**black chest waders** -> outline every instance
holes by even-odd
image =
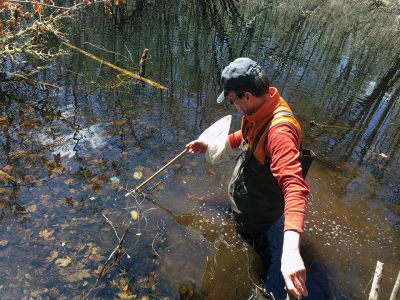
[[[230,201],[234,219],[237,223],[239,231],[251,233],[258,233],[263,231],[282,216],[284,211],[284,199],[282,191],[276,179],[272,174],[270,168],[270,158],[266,156],[264,165],[260,164],[253,154],[260,139],[273,118],[283,114],[292,115],[292,113],[285,111],[281,111],[268,120],[258,134],[251,150],[246,143],[244,150],[237,159],[237,163],[232,174],[228,188]],[[315,155],[310,150],[300,148],[300,160],[303,172],[304,179]]]

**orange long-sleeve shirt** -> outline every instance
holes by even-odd
[[[283,192],[285,205],[284,206],[284,230],[293,230],[302,233],[303,231],[305,211],[306,207],[307,195],[309,192],[309,188],[302,176],[301,166],[299,160],[299,138],[296,129],[292,126],[286,123],[282,123],[275,126],[270,129],[265,145],[265,153],[270,159],[270,167],[272,174],[277,180],[279,186]],[[229,142],[231,147],[235,148],[239,147],[242,139],[242,131],[240,130],[229,135]],[[250,132],[245,129],[244,132]]]

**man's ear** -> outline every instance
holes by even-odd
[[[245,91],[247,92],[243,92],[245,93],[243,94],[247,101],[250,100],[253,95],[251,92]]]

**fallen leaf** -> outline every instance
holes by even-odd
[[[125,124],[126,124],[126,120],[122,119],[117,119],[119,120],[115,120],[113,123],[117,126],[121,126]]]
[[[58,256],[58,252],[54,250],[52,250],[50,254],[51,255],[47,257],[46,260],[50,262],[57,258]]]
[[[149,300],[149,297],[147,296],[142,296],[141,300]]]
[[[7,123],[7,117],[1,116],[0,117],[0,125],[3,125]]]
[[[131,217],[133,220],[137,220],[138,219],[138,215],[139,215],[137,211],[136,210],[132,210],[130,213]]]
[[[34,298],[38,298],[42,293],[42,291],[37,291],[39,290],[35,291],[32,291],[30,294],[30,296]]]
[[[53,230],[47,231],[49,230],[45,229],[39,232],[39,236],[45,239],[50,239],[54,231]]]
[[[210,168],[207,170],[210,175],[215,176],[217,175],[217,173],[215,169],[211,168]]]
[[[71,282],[75,282],[83,280],[81,279],[89,278],[91,277],[89,269],[83,269],[73,274],[69,275],[66,276],[67,281]]]
[[[92,190],[96,193],[101,193],[102,189],[101,185],[97,183],[95,183],[94,185],[93,183]]]
[[[7,165],[3,167],[3,170],[6,172],[10,172],[13,168],[11,165]]]
[[[137,179],[141,179],[143,177],[143,173],[139,171],[135,171],[133,175],[134,178]]]
[[[131,295],[125,292],[120,292],[122,293],[117,293],[118,298],[123,299],[132,299],[136,298],[136,295]]]
[[[27,213],[28,212],[32,212],[31,213],[36,211],[37,210],[37,206],[34,204],[31,205],[26,208]]]
[[[40,197],[41,201],[49,201],[51,197],[49,196],[51,195],[41,195]]]
[[[0,246],[3,247],[4,247],[9,243],[8,240],[0,240]]]
[[[3,195],[8,193],[9,192],[8,189],[4,188],[0,188],[0,195]]]
[[[68,185],[74,182],[75,180],[73,178],[69,178],[67,179],[63,182],[67,185]]]
[[[15,181],[13,177],[2,170],[0,170],[0,178],[4,178],[8,183],[13,184],[15,183]]]
[[[36,1],[32,3],[33,7],[35,13],[39,13],[41,9],[41,7]]]
[[[119,281],[119,287],[120,287],[122,291],[127,291],[129,286],[128,284],[129,282],[127,278],[121,278]]]
[[[67,256],[68,257],[63,259],[61,258],[57,259],[55,262],[55,264],[59,266],[60,267],[64,267],[68,266],[71,262],[71,259]]]

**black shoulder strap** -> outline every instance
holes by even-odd
[[[261,129],[257,135],[254,143],[252,147],[244,159],[242,166],[246,163],[254,152],[258,143],[266,129],[267,129],[269,125],[273,120],[275,118],[280,116],[287,115],[293,116],[293,114],[289,111],[279,111],[279,112],[273,115],[265,124]],[[238,157],[237,159],[243,154],[242,152]]]
[[[273,121],[273,119],[281,116],[288,115],[293,116],[293,115],[290,111],[286,111],[282,110],[284,111],[280,111],[273,115],[266,123],[260,131],[257,136],[253,145],[252,150],[251,148],[251,153],[253,153],[258,143],[261,138],[261,137],[267,128],[269,124]]]

